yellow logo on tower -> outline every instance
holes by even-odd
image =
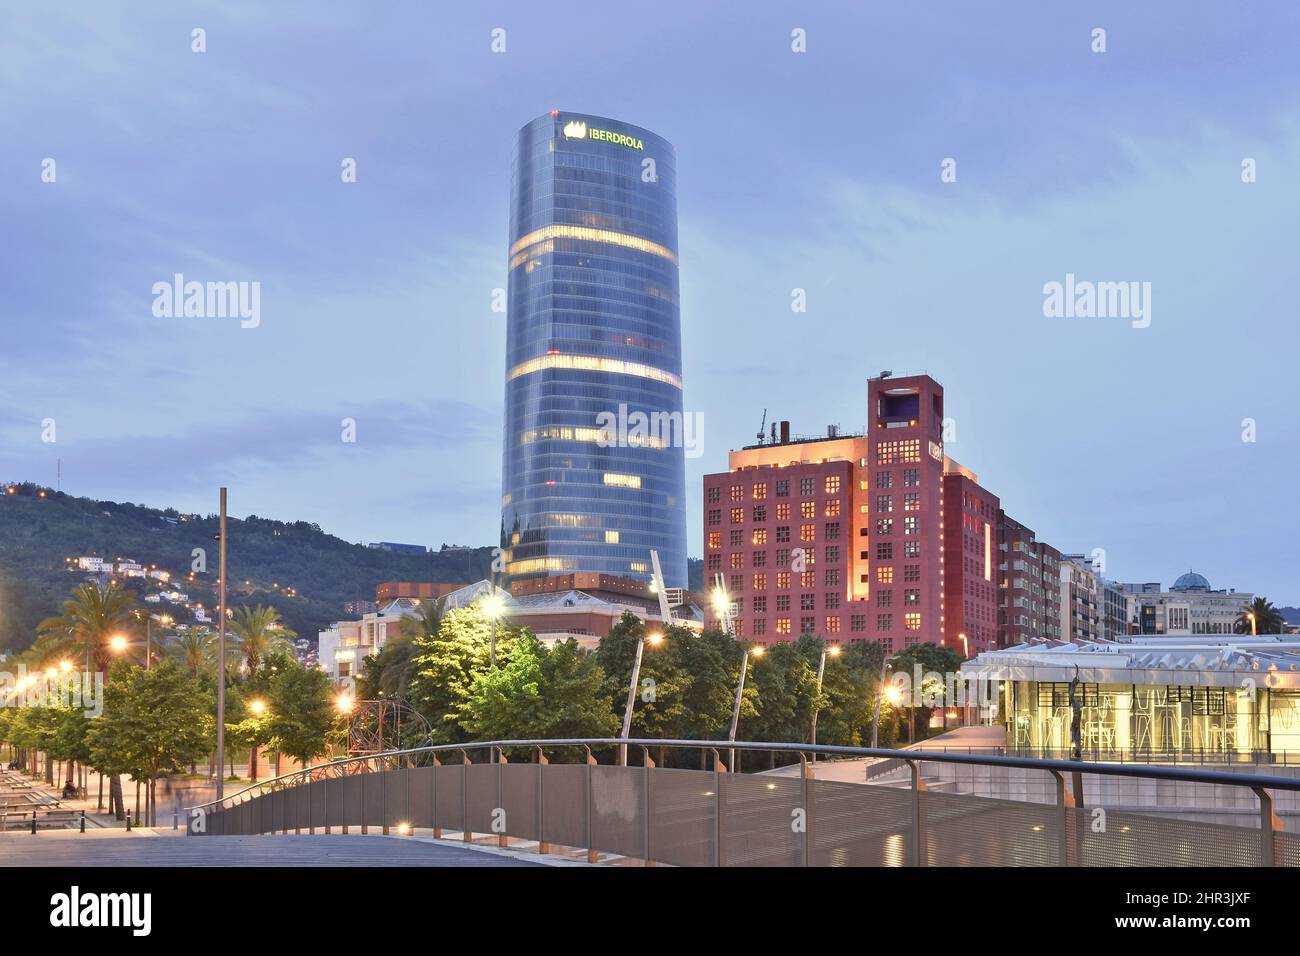
[[[563,132],[565,139],[587,139],[593,141],[614,143],[623,147],[640,151],[645,150],[641,139],[622,133],[594,128],[589,129],[585,121],[581,120],[571,120],[563,126]]]

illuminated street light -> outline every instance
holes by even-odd
[[[73,666],[71,661],[66,658],[59,663],[59,669],[65,673],[70,672]]]
[[[762,645],[746,646],[744,652],[734,702],[728,740],[733,743],[736,738],[740,706],[747,674],[748,662],[751,655],[757,658],[763,656],[764,650]],[[733,747],[729,753],[729,770],[735,772],[737,768],[735,766],[736,752]]]
[[[266,711],[267,707],[265,701],[258,699],[254,699],[249,702],[249,710],[255,715],[260,716]]]
[[[824,645],[820,656],[816,684],[816,696],[820,697],[823,685],[824,674],[827,656],[838,657],[841,652],[841,647],[837,644]],[[817,721],[820,708],[814,706],[811,722],[810,743],[815,746],[817,741]],[[812,757],[812,763],[816,762],[817,753],[813,752]]]
[[[355,707],[355,701],[353,697],[345,693],[338,695],[335,701],[335,706],[339,713],[343,715],[351,714]]]
[[[490,645],[489,666],[495,666],[495,652],[498,621],[505,611],[506,603],[502,596],[494,592],[486,596],[481,603],[482,610],[490,619],[492,623]]]
[[[111,651],[119,654],[125,652],[129,644],[127,638],[120,634],[114,634],[109,639],[108,643]]]
[[[629,736],[631,722],[636,695],[636,690],[640,672],[644,648],[646,644],[657,645],[663,640],[663,634],[659,632],[652,632],[638,641],[625,709],[622,727],[621,737],[625,739]],[[619,766],[627,766],[627,744],[619,744]]]

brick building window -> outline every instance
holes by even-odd
[[[808,477],[800,479],[800,493],[801,497],[812,497],[815,493],[815,478]]]
[[[753,487],[752,498],[757,501],[766,499],[767,495],[767,486],[766,482],[756,482]]]
[[[800,512],[801,518],[812,518],[816,516],[816,504],[812,501],[804,501],[800,503]]]
[[[839,522],[826,522],[824,530],[826,540],[839,540],[841,531],[841,527]]]
[[[720,549],[721,541],[720,531],[713,531],[708,533],[707,537],[708,547],[711,549]]]
[[[786,594],[778,594],[776,598],[776,611],[779,613],[785,613],[790,611],[790,595]]]
[[[756,546],[766,545],[767,541],[767,528],[756,528],[752,534],[752,544]]]
[[[775,484],[775,493],[776,497],[788,497],[789,495],[790,484],[789,480],[778,480]]]
[[[740,524],[744,523],[745,517],[745,508],[732,508],[730,511],[730,522],[733,524]]]
[[[721,490],[718,486],[707,488],[707,502],[711,504],[719,503]]]
[[[893,566],[883,565],[876,568],[876,578],[878,584],[891,584],[893,581]]]
[[[743,486],[739,484],[732,484],[730,487],[730,500],[734,502],[742,501],[744,497],[744,493]]]
[[[913,631],[917,631],[921,629],[921,614],[918,612],[909,612],[904,614],[904,625],[906,630]]]
[[[887,631],[892,629],[892,614],[887,613],[877,614],[877,630],[882,631]]]
[[[707,525],[717,525],[721,523],[721,511],[718,509],[713,509],[708,511],[707,516]]]
[[[824,483],[824,489],[826,494],[837,494],[840,490],[841,484],[841,480],[840,476],[826,476]]]
[[[776,621],[775,631],[778,636],[788,636],[791,632],[791,623],[789,618],[778,618]]]

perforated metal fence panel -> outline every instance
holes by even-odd
[[[1192,866],[1260,866],[1262,858],[1261,832],[1257,829],[1219,825],[1125,812],[1107,811],[1104,818],[1096,818],[1085,808],[1077,813],[1083,818],[1079,827],[1081,844],[1079,865],[1096,866],[1144,866],[1167,867]],[[1099,823],[1104,823],[1104,829],[1098,829]]]
[[[355,777],[361,782],[363,807],[360,822],[368,826],[381,826],[384,821],[385,812],[386,786],[387,773],[366,772]]]
[[[309,827],[324,828],[326,821],[326,788],[329,782],[325,780],[315,780],[308,785],[310,805],[309,822]]]
[[[1063,821],[1063,813],[1056,805],[999,800],[924,791],[920,795],[924,814],[926,842],[926,866],[1059,866]]]
[[[468,778],[467,786],[470,830],[477,833],[493,833],[495,811],[500,805],[498,790],[499,769],[497,764],[474,764],[465,768]]]
[[[546,842],[559,845],[583,848],[587,847],[586,813],[586,789],[587,767],[580,764],[551,764],[545,768],[543,797],[543,837]]]
[[[807,817],[803,807],[801,782],[797,779],[739,774],[724,774],[720,776],[722,787],[722,861],[725,866],[802,866]]]
[[[717,825],[716,810],[717,774],[688,770],[657,768],[651,771],[651,856],[653,860],[677,866],[712,866],[716,860],[716,839]]]
[[[592,839],[595,849],[634,858],[643,858],[645,852],[644,769],[639,767],[592,766],[591,786],[592,808]]]
[[[817,866],[907,866],[912,858],[912,807],[910,791],[862,784],[815,780],[810,782],[812,813],[811,864]]]
[[[502,765],[502,807],[505,812],[506,833],[512,836],[525,839],[537,839],[539,835],[537,825],[537,791],[540,771],[546,768],[538,765],[520,763]]]
[[[436,767],[435,795],[436,817],[435,826],[442,829],[461,829],[464,824],[463,807],[464,766],[459,764]]]
[[[410,769],[409,774],[409,819],[412,826],[418,828],[433,828],[435,824],[434,805],[435,772],[439,769],[431,766]]]
[[[391,828],[410,823],[409,798],[408,788],[410,770],[403,768],[389,771],[380,775],[385,779],[385,802],[384,806],[385,824]]]
[[[1300,865],[1300,835],[1292,833],[1283,832],[1275,834],[1275,861],[1277,865],[1294,867]]]

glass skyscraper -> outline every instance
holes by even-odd
[[[667,586],[686,587],[684,442],[690,435],[683,427],[674,147],[655,133],[606,117],[555,111],[526,124],[517,135],[511,187],[502,536],[508,578],[592,572],[648,579],[651,549],[657,549]]]

